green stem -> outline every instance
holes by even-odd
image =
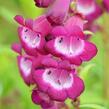
[[[72,103],[74,107],[74,109],[80,109],[80,99],[78,98],[76,99],[72,102]]]

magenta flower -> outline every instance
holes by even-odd
[[[84,84],[82,80],[78,77],[75,74],[75,70],[70,71],[59,69],[51,68],[48,68],[44,69],[39,69],[34,71],[33,76],[34,80],[37,84],[38,85],[38,89],[46,93],[54,100],[59,101],[63,101],[69,97],[69,98],[74,99],[77,97],[83,92],[84,88]]]
[[[53,1],[56,1],[54,0],[33,0],[35,1],[35,5],[38,7],[42,7],[45,8],[52,4]]]
[[[75,17],[73,17],[67,21],[67,23],[63,26],[58,26],[53,29],[52,34],[52,35],[56,37],[56,38],[48,42],[46,46],[47,50],[54,55],[63,58],[61,59],[66,59],[70,61],[73,64],[79,65],[83,62],[81,61],[88,61],[93,58],[96,54],[97,53],[97,49],[95,45],[90,42],[89,42],[85,40],[84,41],[85,35],[84,36],[83,32],[81,28],[83,28],[83,23],[82,19],[81,21],[77,19],[77,23],[76,20],[77,16]]]
[[[32,19],[23,20],[25,19],[21,16],[16,16],[15,19],[20,25],[18,29],[18,32],[19,36],[22,46],[26,52],[27,54],[36,56],[37,55],[37,51],[38,52],[45,54],[46,54],[46,51],[44,50],[45,40],[45,36],[48,35],[51,29],[51,25],[50,24],[47,20],[45,16],[42,16],[33,21]]]
[[[55,0],[55,1],[52,5],[48,11],[47,16],[50,22],[54,24],[59,24],[63,23],[68,16],[69,7],[71,0]]]

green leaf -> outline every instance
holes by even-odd
[[[86,108],[91,109],[107,109],[107,108],[101,105],[95,104],[84,104],[80,105],[80,108],[83,109],[85,108],[88,109]]]

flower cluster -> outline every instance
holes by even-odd
[[[20,43],[13,43],[12,48],[18,55],[17,57],[19,70],[22,77],[24,81],[28,86],[35,85],[35,87],[32,91],[32,100],[35,104],[39,104],[44,109],[60,109],[64,105],[64,101],[68,98],[74,100],[81,95],[84,90],[84,83],[78,75],[77,68],[79,66],[84,62],[89,61],[97,54],[97,49],[95,45],[91,42],[87,40],[87,34],[85,34],[85,30],[89,28],[93,23],[105,10],[109,11],[109,4],[108,0],[103,1],[102,5],[99,5],[97,1],[93,0],[38,0],[34,0],[36,5],[36,6],[47,9],[46,13],[33,20],[34,19],[24,19],[22,16],[18,15],[14,18],[19,25],[18,29],[18,33],[20,41]],[[72,4],[76,4],[72,8]]]

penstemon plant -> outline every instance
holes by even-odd
[[[19,70],[22,77],[24,81],[28,86],[33,85],[35,86],[32,91],[32,101],[36,104],[40,105],[44,109],[59,109],[63,108],[69,109],[69,107],[65,104],[65,100],[69,98],[73,101],[73,106],[74,104],[75,109],[79,109],[79,103],[75,104],[78,100],[78,98],[83,92],[85,88],[83,80],[78,75],[77,69],[83,62],[90,61],[97,53],[97,47],[92,42],[88,41],[88,37],[91,36],[90,32],[94,32],[98,30],[96,23],[95,25],[95,20],[102,15],[105,10],[109,11],[109,4],[108,0],[104,0],[98,4],[98,2],[94,0],[34,0],[36,6],[47,9],[47,11],[42,15],[35,19],[24,19],[22,16],[18,15],[14,18],[19,25],[18,29],[18,33],[20,41],[20,43],[13,43],[12,48],[18,55],[17,57]],[[85,31],[89,31],[87,35]]]

